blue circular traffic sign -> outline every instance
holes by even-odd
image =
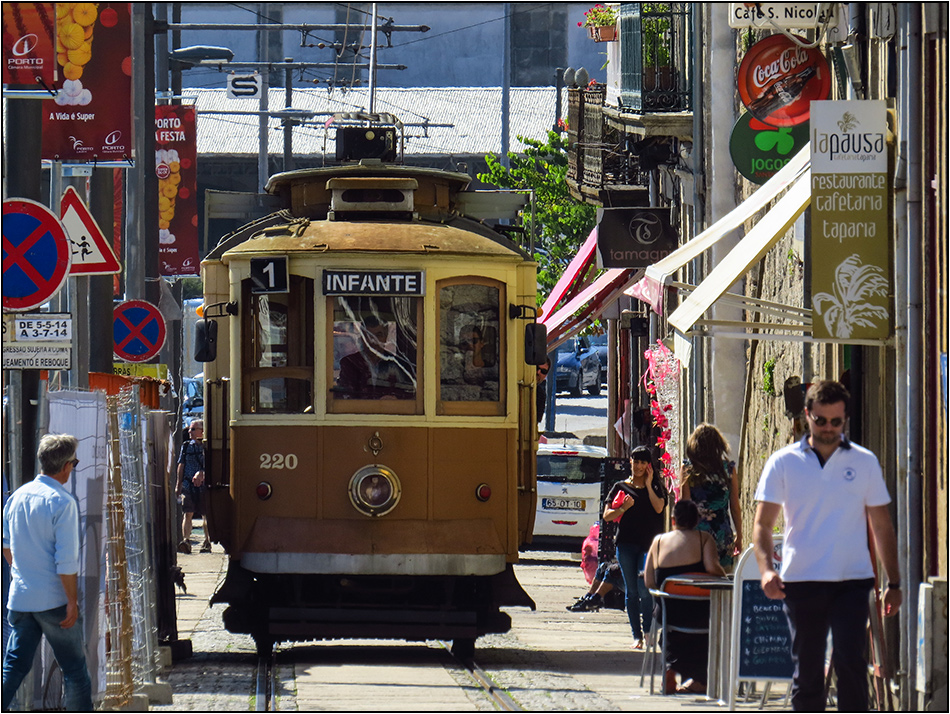
[[[144,362],[156,356],[163,345],[166,335],[166,328],[164,320],[158,308],[148,302],[137,300],[122,302],[114,310],[114,355],[123,360],[133,362]]]
[[[2,307],[8,310],[30,310],[46,302],[59,291],[68,276],[71,262],[71,249],[68,238],[59,218],[45,206],[28,199],[19,198],[2,201]]]

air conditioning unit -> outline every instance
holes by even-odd
[[[396,147],[396,131],[394,127],[339,127],[336,133],[336,160],[341,161],[358,161],[362,159],[378,159],[385,163],[395,162],[397,154]]]

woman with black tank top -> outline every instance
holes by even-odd
[[[647,587],[658,590],[666,578],[687,573],[705,573],[721,576],[725,574],[720,564],[715,540],[710,534],[696,529],[700,516],[696,503],[681,499],[673,508],[673,531],[655,537],[649,551],[644,576]],[[707,634],[665,633],[667,654],[665,682],[666,693],[670,693],[674,688],[677,693],[705,693],[709,643]],[[709,625],[709,601],[670,600],[666,602],[668,623],[677,626],[703,628]],[[681,677],[680,687],[676,688],[676,673]]]
[[[649,449],[643,446],[635,448],[631,456],[631,476],[625,480],[615,483],[609,494],[603,512],[604,521],[618,521],[615,540],[617,559],[625,582],[626,608],[634,640],[633,649],[642,649],[651,629],[653,602],[642,576],[646,554],[654,537],[663,531],[664,525],[662,513],[666,503],[667,492]]]

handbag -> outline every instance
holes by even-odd
[[[610,505],[611,509],[618,509],[622,506],[625,499],[628,494],[622,489],[620,489]],[[622,513],[615,519],[615,522],[619,522],[621,519],[623,514]]]

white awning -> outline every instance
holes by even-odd
[[[764,256],[792,226],[809,204],[811,196],[810,171],[806,169],[778,202],[713,269],[668,318],[668,322],[674,329],[674,351],[683,365],[688,362],[691,343],[687,334],[713,304],[727,293],[728,288],[740,278]],[[760,327],[774,328],[783,326],[774,324],[762,325],[746,322],[733,323],[706,321],[707,325],[733,326],[741,328]],[[800,331],[810,331],[810,318],[799,309]]]
[[[664,287],[670,284],[672,276],[687,263],[700,255],[764,208],[782,192],[797,182],[808,169],[810,161],[810,144],[807,144],[780,170],[751,196],[725,216],[681,247],[647,268],[645,277],[625,293],[651,305],[657,314],[663,314]]]

